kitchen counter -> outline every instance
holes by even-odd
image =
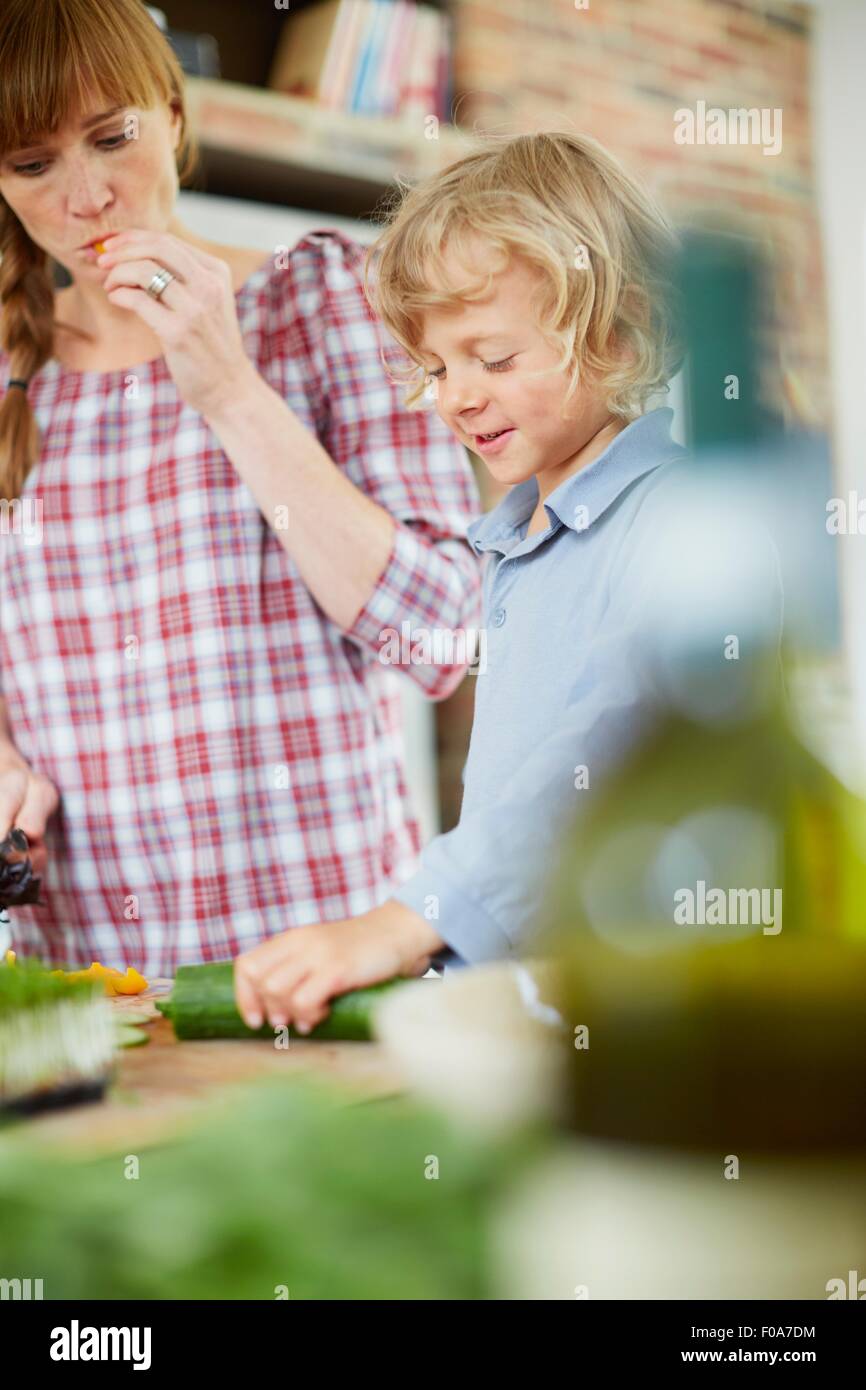
[[[233,1089],[269,1077],[304,1074],[342,1085],[350,1103],[395,1095],[405,1088],[399,1072],[382,1044],[291,1039],[287,1048],[277,1049],[270,1040],[238,1040],[176,1041],[170,1022],[156,1011],[154,1000],[170,991],[172,981],[156,980],[144,994],[105,1001],[117,1015],[149,1013],[153,1021],[140,1026],[150,1035],[148,1044],[118,1051],[114,1080],[102,1101],[39,1114],[4,1132],[4,1141],[19,1136],[26,1142],[34,1140],[84,1154],[118,1150],[126,1152],[174,1137],[194,1126],[211,1106],[230,1099]]]

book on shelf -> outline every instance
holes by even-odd
[[[285,18],[269,80],[271,89],[313,100],[326,108],[370,116],[447,118],[450,105],[451,25],[449,15],[431,5],[409,0],[324,0]]]

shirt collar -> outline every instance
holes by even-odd
[[[566,479],[546,498],[545,507],[552,527],[558,522],[575,532],[588,530],[632,483],[670,458],[684,457],[685,451],[670,438],[670,429],[673,413],[670,407],[661,407],[639,417],[618,433],[604,451],[593,462]],[[537,505],[538,492],[536,480],[531,478],[512,488],[491,511],[469,526],[468,538],[476,553],[497,549],[506,552]]]

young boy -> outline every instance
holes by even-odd
[[[595,141],[568,135],[539,133],[483,149],[408,193],[373,250],[373,307],[416,367],[408,405],[433,395],[440,417],[510,490],[496,509],[469,528],[470,543],[485,560],[486,669],[479,677],[460,824],[425,848],[419,870],[388,902],[358,918],[293,929],[238,957],[235,970],[237,1003],[249,1026],[293,1024],[304,1033],[326,1016],[331,996],[390,977],[422,973],[443,949],[465,964],[507,956],[524,946],[557,833],[576,801],[576,789],[621,754],[640,716],[643,694],[631,655],[645,606],[643,555],[652,536],[650,494],[685,452],[669,439],[670,409],[642,413],[649,397],[665,387],[677,364],[671,293],[663,271],[675,244],[669,225],[651,199]]]

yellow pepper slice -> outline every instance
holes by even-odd
[[[112,997],[119,995],[136,995],[148,988],[148,981],[132,967],[128,967],[125,974],[112,967],[106,967],[95,960],[86,970],[67,972],[58,970],[50,973],[63,976],[71,981],[90,980],[101,980],[107,996]]]
[[[132,967],[128,967],[125,976],[115,971],[111,976],[106,978],[106,987],[111,989],[115,995],[134,995],[143,992],[148,986],[147,980]]]
[[[148,988],[148,982],[134,967],[128,967],[125,973],[111,967],[107,967],[94,960],[87,969],[67,972],[59,969],[49,972],[53,976],[62,976],[71,981],[94,980],[102,980],[106,995],[110,997],[135,995],[141,993]],[[10,948],[5,954],[6,966],[14,966],[16,961],[16,952]]]

